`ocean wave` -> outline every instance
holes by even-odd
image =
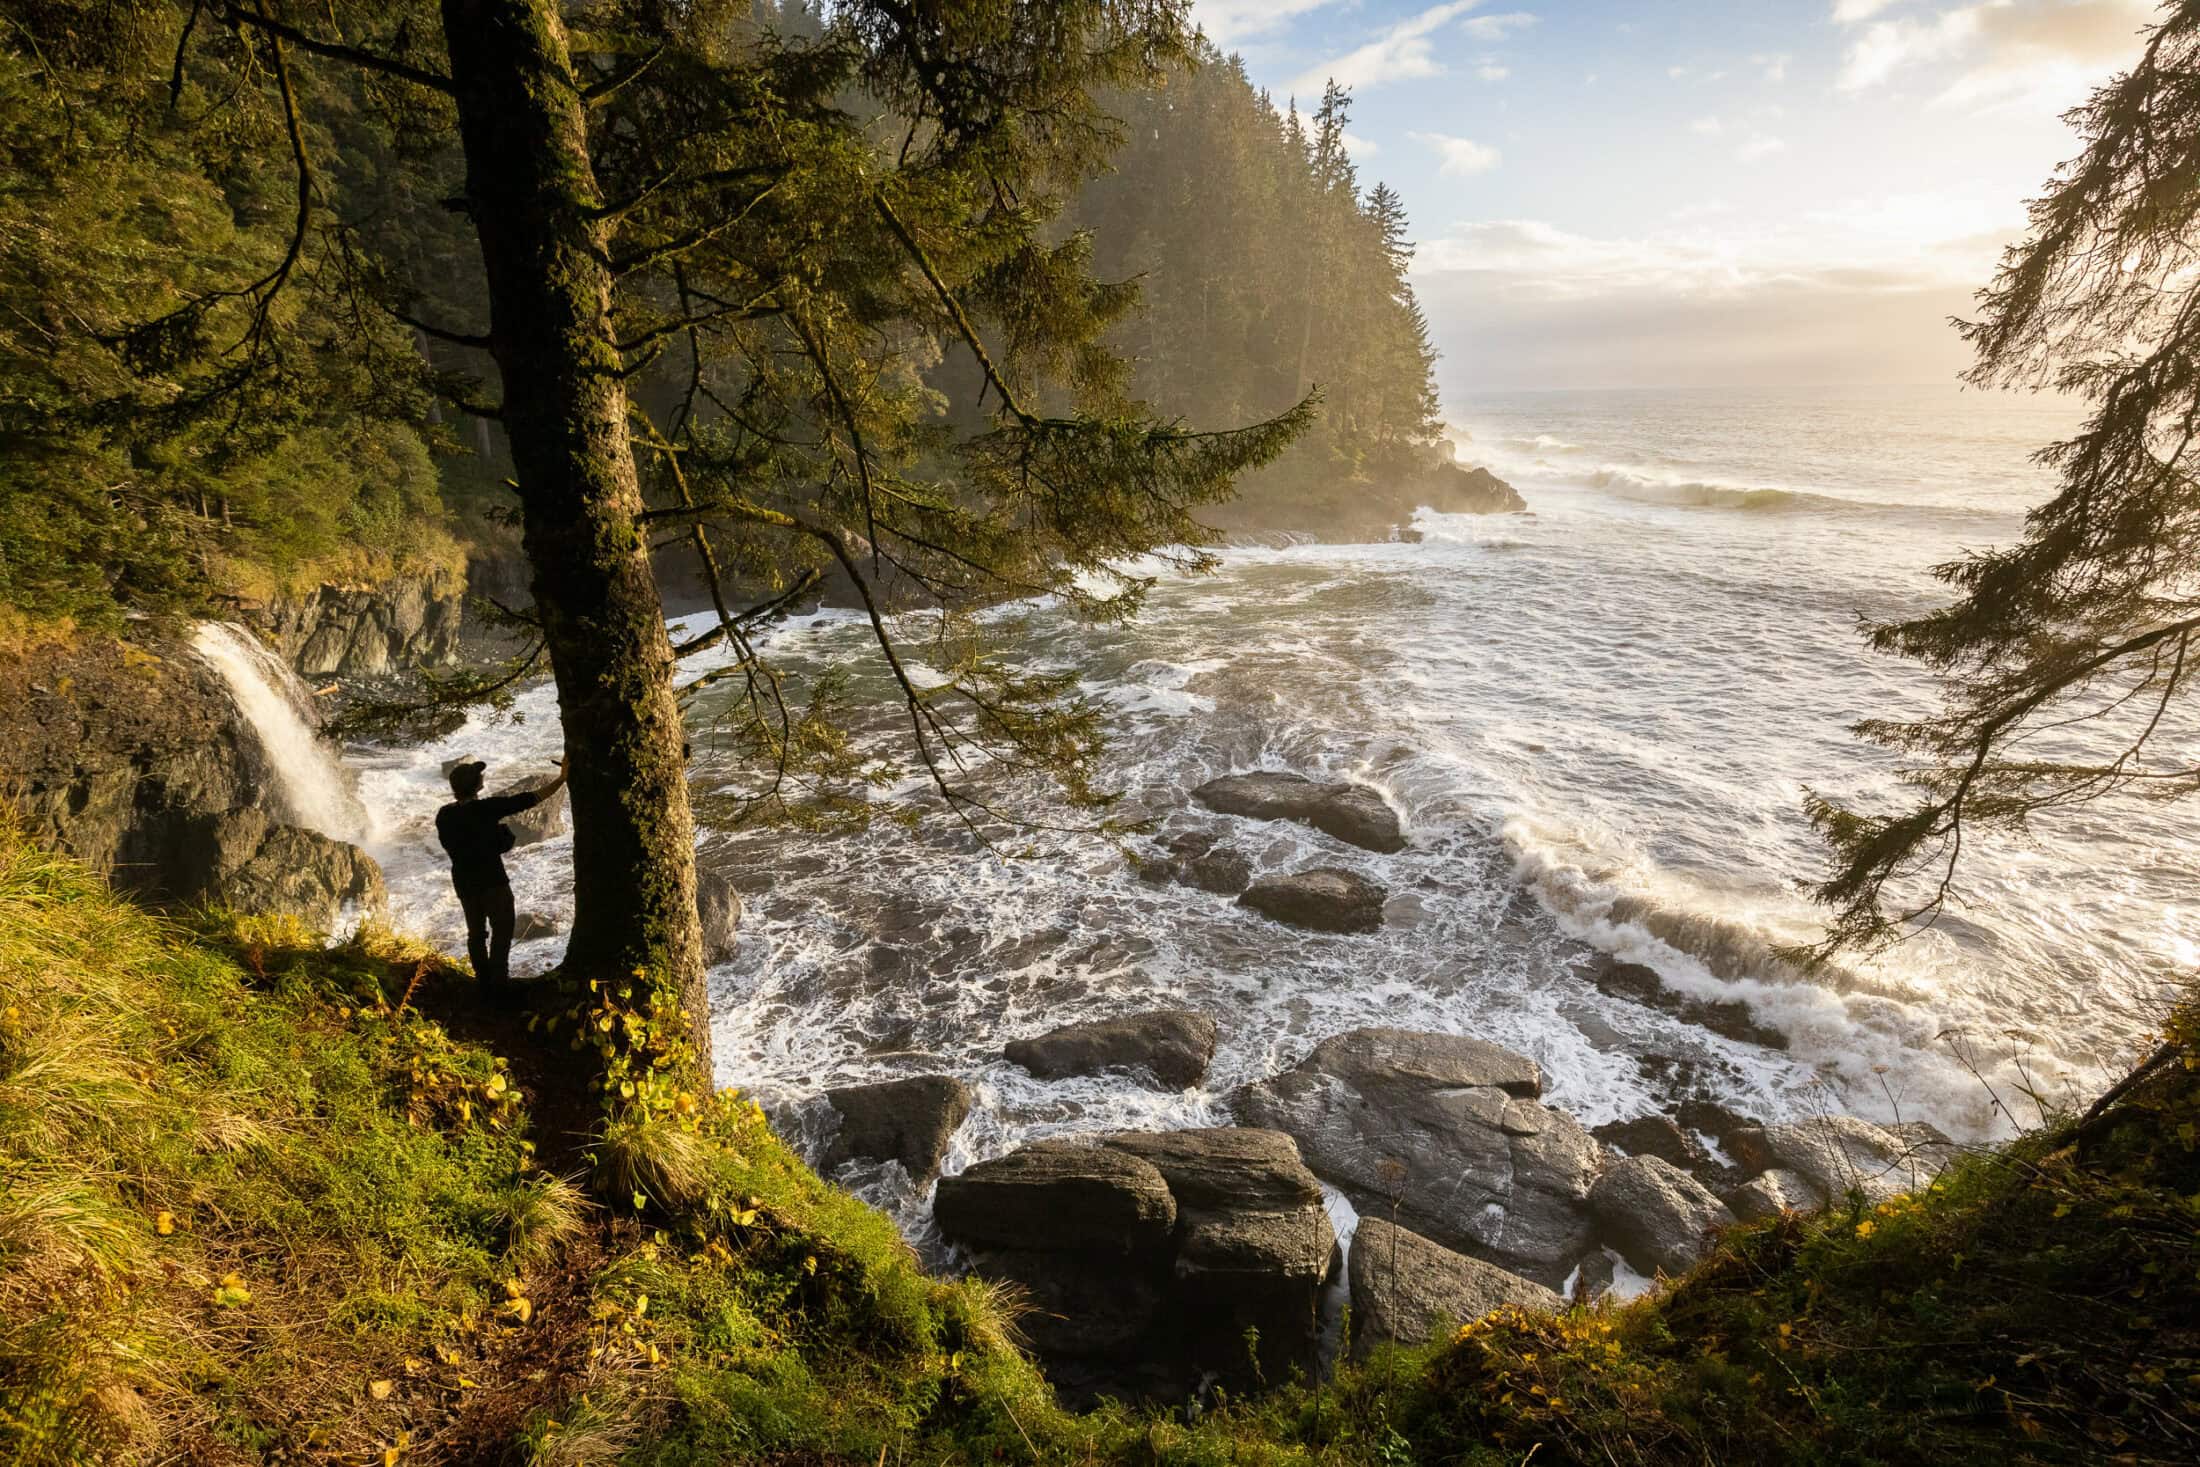
[[[1712,480],[1669,477],[1609,464],[1587,475],[1589,485],[1633,501],[1696,508],[1729,509],[1753,512],[1886,512],[1912,508],[1850,499],[1789,488],[1740,485]]]

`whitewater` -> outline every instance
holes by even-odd
[[[1903,615],[1944,599],[1927,568],[1967,549],[2011,541],[2052,481],[2028,456],[2077,421],[2063,402],[1928,390],[1519,394],[1462,403],[1453,420],[1461,456],[1514,482],[1530,515],[1419,517],[1419,543],[1228,550],[1216,575],[1164,580],[1136,626],[1095,630],[1044,604],[1004,609],[999,630],[1034,663],[1076,667],[1116,716],[1108,777],[1165,830],[1224,824],[1261,870],[1347,864],[1390,888],[1386,928],[1372,937],[1298,933],[1200,891],[1142,881],[1105,839],[1049,834],[1015,857],[987,851],[942,817],[839,835],[713,827],[714,794],[740,780],[714,743],[709,704],[692,715],[702,862],[728,874],[747,904],[737,956],[711,974],[717,1079],[761,1098],[791,1135],[816,1145],[827,1087],[924,1072],[960,1075],[978,1097],[947,1171],[1048,1134],[1224,1123],[1229,1089],[1297,1062],[1322,1037],[1370,1023],[1473,1034],[1535,1056],[1553,1101],[1594,1126],[1706,1098],[1767,1122],[1833,1111],[1931,1123],[1975,1141],[2037,1118],[2027,1086],[2054,1102],[2080,1096],[2133,1057],[2195,950],[2193,814],[2175,806],[2070,812],[2020,842],[1981,844],[1948,920],[1886,954],[1805,975],[1773,955],[1818,927],[1803,888],[1826,864],[1799,811],[1804,786],[1867,796],[1890,789],[1892,760],[1846,734],[1854,719],[1924,712],[1933,690],[1919,670],[1866,652],[1856,618]],[[484,714],[425,747],[348,749],[398,922],[462,951],[462,924],[431,829],[448,759],[484,757],[495,783],[549,772],[562,742],[551,691],[537,686],[501,721]],[[1004,1042],[1064,1023],[1167,1006],[1204,1009],[1221,1024],[1220,1051],[1203,1088],[1165,1096],[1118,1078],[1040,1084],[999,1057]],[[1374,856],[1294,826],[1225,821],[1194,808],[1188,791],[1211,776],[1257,767],[1372,783],[1405,815],[1408,849]],[[1599,992],[1590,975],[1605,955],[1648,964],[1681,993],[1743,1001],[1789,1045],[1766,1049]],[[885,696],[859,620],[830,610],[792,619],[770,634],[767,653],[797,671],[856,668],[858,690]],[[561,837],[510,858],[522,912],[563,913],[568,844]],[[843,1175],[921,1233],[924,1208],[894,1173]],[[516,973],[555,963],[558,938],[517,946]]]

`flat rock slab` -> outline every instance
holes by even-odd
[[[1297,774],[1282,772],[1258,772],[1225,776],[1195,788],[1193,798],[1221,813],[1266,820],[1289,820],[1306,824],[1349,844],[1382,853],[1401,851],[1407,844],[1398,814],[1376,789],[1360,784],[1318,782]]]
[[[1349,1195],[1363,1214],[1395,1212],[1401,1222],[1432,1240],[1555,1288],[1592,1247],[1595,1222],[1587,1198],[1605,1157],[1600,1145],[1571,1117],[1538,1103],[1542,1074],[1533,1061],[1477,1039],[1390,1029],[1365,1029],[1328,1039],[1294,1070],[1235,1091],[1232,1104],[1241,1123],[1285,1131],[1295,1139],[1310,1169]]]
[[[1004,1048],[1004,1056],[1041,1080],[1055,1080],[1121,1070],[1143,1072],[1160,1088],[1180,1090],[1194,1087],[1204,1078],[1217,1042],[1217,1027],[1211,1018],[1190,1010],[1168,1010],[1064,1026],[1034,1038],[1013,1041]]]
[[[1618,1160],[1600,1177],[1590,1192],[1590,1206],[1603,1226],[1605,1239],[1634,1267],[1646,1273],[1678,1276],[1703,1257],[1715,1230],[1735,1223],[1734,1214],[1689,1174],[1656,1156],[1637,1155]]]
[[[952,1137],[969,1114],[973,1099],[965,1083],[950,1076],[922,1076],[830,1090],[825,1097],[841,1117],[841,1125],[823,1161],[827,1170],[857,1159],[898,1163],[920,1191],[935,1179]]]
[[[1376,1217],[1362,1216],[1353,1240],[1348,1267],[1354,1354],[1363,1355],[1379,1343],[1419,1344],[1428,1341],[1440,1325],[1464,1325],[1508,1304],[1550,1313],[1565,1309],[1566,1301],[1553,1290],[1493,1265],[1443,1247],[1411,1231]]]
[[[1323,1206],[1320,1184],[1301,1159],[1296,1143],[1281,1131],[1226,1126],[1162,1133],[1118,1133],[1103,1143],[1148,1162],[1161,1172],[1177,1204],[1179,1220],[1175,1272],[1178,1278],[1231,1275],[1318,1281],[1327,1276],[1337,1241]]]
[[[1282,923],[1314,930],[1344,933],[1372,932],[1381,928],[1387,892],[1380,885],[1356,873],[1339,868],[1318,868],[1306,871],[1267,877],[1253,883],[1239,898],[1239,903]]]
[[[987,1248],[1053,1252],[1077,1251],[1119,1255],[1166,1249],[1176,1222],[1176,1205],[1160,1172],[1152,1164],[1119,1150],[1064,1142],[1041,1142],[975,1166],[939,1182],[934,1205],[935,1220],[949,1239]]]

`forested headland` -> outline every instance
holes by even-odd
[[[20,624],[111,625],[119,612],[194,612],[310,585],[461,567],[469,553],[511,554],[510,449],[503,424],[466,408],[493,369],[481,344],[448,338],[487,321],[488,288],[453,200],[463,168],[446,126],[381,76],[301,61],[294,71],[302,129],[294,139],[245,31],[207,26],[219,70],[165,52],[191,11],[155,5],[106,10],[24,6],[0,53],[0,291],[19,306],[0,319],[1,603]],[[1204,43],[1150,83],[1104,95],[1120,143],[1068,202],[1061,229],[1089,259],[1131,394],[1202,430],[1264,421],[1319,392],[1310,430],[1201,517],[1213,525],[1312,532],[1377,490],[1386,526],[1411,514],[1415,485],[1435,463],[1434,353],[1405,273],[1412,249],[1405,202],[1385,185],[1364,186],[1343,143],[1350,98],[1334,88],[1310,114],[1256,91],[1237,60]],[[983,375],[965,351],[906,366],[925,415],[974,421],[985,412]],[[632,379],[636,396],[667,405],[681,393],[683,364],[662,348]],[[758,19],[800,42],[821,26],[799,6],[757,6]],[[313,213],[301,235],[297,156],[309,158]]]

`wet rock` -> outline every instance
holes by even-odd
[[[1060,1027],[1035,1038],[1016,1040],[1005,1046],[1004,1057],[1045,1081],[1119,1070],[1142,1071],[1162,1089],[1189,1089],[1203,1079],[1215,1049],[1217,1033],[1213,1019],[1189,1010],[1169,1010]]]
[[[1624,1121],[1609,1123],[1593,1128],[1592,1134],[1601,1142],[1629,1156],[1648,1156],[1655,1157],[1692,1174],[1701,1174],[1713,1167],[1712,1157],[1695,1138],[1674,1121],[1663,1116],[1647,1116]]]
[[[740,897],[725,876],[699,865],[696,872],[698,913],[703,937],[705,962],[713,965],[729,961],[735,953],[743,907]]]
[[[1352,1316],[1352,1344],[1355,1355],[1363,1355],[1380,1343],[1420,1344],[1433,1337],[1440,1326],[1466,1324],[1508,1304],[1547,1312],[1564,1309],[1565,1299],[1538,1283],[1443,1247],[1411,1231],[1370,1215],[1361,1217],[1352,1245],[1348,1270]]]
[[[179,877],[185,899],[219,903],[251,915],[293,915],[320,933],[336,932],[347,919],[381,918],[387,912],[387,893],[380,867],[358,847],[297,826],[275,823],[263,810],[243,809],[197,819],[184,834]]]
[[[1542,1074],[1532,1060],[1475,1039],[1390,1029],[1362,1029],[1329,1039],[1290,1072],[1241,1088],[1231,1100],[1242,1123],[1282,1130],[1295,1138],[1311,1170],[1349,1195],[1362,1212],[1389,1214],[1430,1239],[1555,1288],[1590,1247],[1594,1224],[1587,1197],[1604,1158],[1600,1145],[1572,1118],[1538,1103]]]
[[[1682,1274],[1706,1253],[1712,1231],[1736,1221],[1728,1208],[1689,1174],[1655,1156],[1629,1156],[1614,1163],[1592,1187],[1589,1202],[1610,1242],[1632,1266],[1646,1273]]]
[[[840,1127],[823,1160],[828,1171],[855,1159],[898,1163],[919,1191],[933,1183],[953,1135],[970,1113],[973,1096],[960,1079],[936,1074],[828,1090],[825,1097],[842,1118]]]
[[[529,911],[520,913],[515,920],[513,935],[515,941],[527,941],[556,936],[564,929],[556,916]]]
[[[1285,924],[1321,931],[1349,933],[1371,932],[1381,928],[1387,893],[1380,885],[1356,873],[1339,868],[1320,868],[1267,877],[1253,883],[1239,898],[1239,903]]]
[[[1739,1000],[1705,1000],[1686,996],[1667,986],[1655,970],[1645,965],[1606,958],[1590,973],[1595,986],[1607,994],[1668,1013],[1737,1041],[1785,1051],[1788,1039],[1782,1032],[1756,1022],[1747,1004]]]
[[[1788,1211],[1805,1212],[1817,1210],[1825,1205],[1828,1199],[1801,1174],[1776,1168],[1765,1172],[1725,1195],[1725,1204],[1742,1221],[1754,1221]]]
[[[1398,814],[1376,790],[1366,785],[1318,782],[1294,773],[1264,771],[1221,777],[1195,788],[1193,797],[1221,813],[1267,820],[1292,820],[1312,826],[1344,842],[1382,853],[1401,851],[1406,843]]]
[[[502,823],[513,834],[515,846],[535,844],[564,833],[568,828],[569,799],[566,788],[561,786],[551,794],[527,809],[505,819]],[[537,790],[546,782],[545,778],[515,782],[493,792],[499,797]]]
[[[1730,1158],[1734,1157],[1735,1138],[1745,1131],[1759,1128],[1761,1123],[1716,1102],[1699,1098],[1683,1100],[1674,1109],[1674,1119],[1686,1132],[1706,1137]]]
[[[1875,1204],[1926,1185],[1948,1161],[1952,1149],[1938,1132],[1903,1135],[1856,1117],[1831,1114],[1805,1121],[1737,1133],[1734,1146],[1736,1158],[1750,1174],[1779,1169],[1799,1175],[1810,1188],[1828,1200],[1846,1198],[1853,1189]]]
[[[1440,513],[1473,514],[1513,513],[1527,510],[1526,503],[1514,488],[1484,467],[1467,468],[1454,462],[1440,465],[1421,482],[1418,490],[1422,503]]]
[[[1165,1249],[1177,1221],[1175,1203],[1160,1173],[1150,1164],[1119,1150],[1061,1142],[1042,1142],[972,1167],[939,1183],[933,1214],[943,1233],[952,1240],[998,1249],[1046,1251],[1089,1251],[1118,1256]]]
[[[1221,895],[1239,895],[1252,883],[1253,863],[1249,856],[1234,847],[1220,844],[1217,832],[1187,832],[1168,838],[1160,852],[1137,860],[1136,869],[1143,879],[1158,883],[1173,882]]]

